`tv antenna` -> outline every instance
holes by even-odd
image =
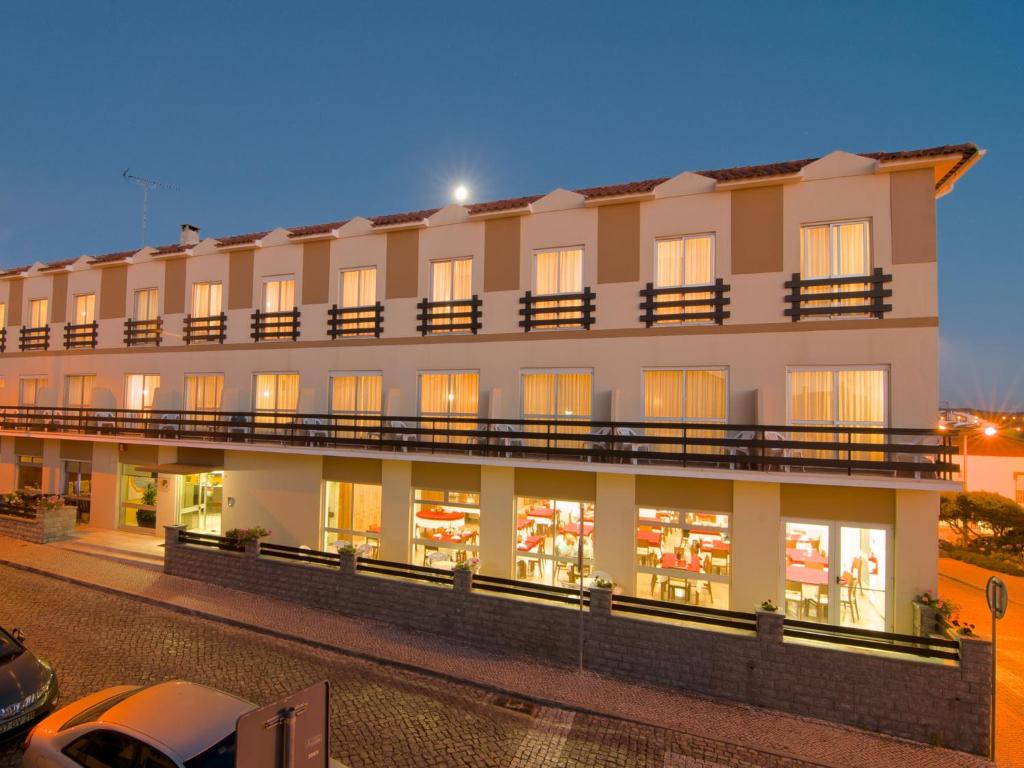
[[[171,184],[145,178],[130,174],[126,167],[122,175],[124,179],[140,187],[143,191],[143,199],[141,229],[142,239],[142,247],[146,246],[146,235],[148,215],[148,200],[150,192],[157,189],[164,189],[170,191],[179,191],[178,187]]]

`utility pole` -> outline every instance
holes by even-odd
[[[150,192],[157,189],[164,189],[170,191],[178,191],[178,187],[174,185],[133,175],[129,173],[129,169],[125,169],[121,176],[126,180],[140,187],[143,191],[143,199],[141,229],[141,247],[146,247],[146,237],[148,217],[148,201]]]

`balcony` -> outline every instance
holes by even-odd
[[[266,312],[257,309],[251,316],[251,337],[255,342],[288,340],[297,341],[300,333],[300,311],[295,307],[292,311]]]
[[[162,317],[150,320],[137,320],[129,319],[125,321],[124,336],[125,345],[129,347],[155,345],[159,346],[162,339]]]
[[[893,307],[883,301],[892,296],[892,290],[883,286],[892,281],[892,275],[884,274],[881,268],[875,268],[870,275],[832,278],[802,279],[798,273],[793,273],[791,279],[784,284],[790,292],[784,299],[788,305],[783,312],[795,322],[804,317],[821,316],[858,316],[882,319]]]
[[[383,327],[383,305],[379,301],[372,305],[357,307],[339,307],[335,305],[328,309],[328,334],[332,340],[342,337],[352,337],[367,336],[380,337]]]
[[[21,351],[45,351],[49,349],[50,332],[49,325],[34,327],[21,327],[20,332],[20,336],[19,347]]]
[[[597,464],[729,470],[769,473],[800,473],[801,482],[816,475],[892,477],[925,480],[952,480],[959,467],[951,460],[958,450],[947,433],[929,429],[701,424],[677,422],[623,422],[528,419],[480,419],[468,417],[387,417],[369,414],[357,415],[103,409],[1,406],[0,430],[15,432],[74,433],[170,440],[297,446],[409,454],[474,456],[479,458],[574,461],[590,465]]]
[[[526,332],[541,328],[576,329],[589,330],[594,321],[595,303],[596,294],[588,287],[579,293],[565,294],[535,295],[528,291],[520,299],[520,317],[519,325]]]
[[[64,345],[65,349],[75,349],[88,348],[93,349],[97,346],[98,330],[98,322],[94,321],[89,323],[71,324],[64,325]]]
[[[470,299],[446,301],[430,301],[424,298],[417,304],[417,330],[421,335],[469,332],[476,335],[482,324],[482,301],[476,294]]]
[[[6,327],[0,327],[0,353],[6,352],[7,338],[7,331]]]
[[[731,288],[719,277],[713,285],[703,286],[669,287],[655,288],[653,283],[647,283],[645,288],[640,291],[640,295],[643,300],[640,304],[641,315],[640,320],[648,328],[656,325],[692,322],[714,323],[720,325],[731,315],[725,308],[731,301],[725,294]]]
[[[183,321],[183,335],[186,345],[198,343],[223,343],[226,337],[227,316],[224,312],[217,315],[195,317],[187,314]]]

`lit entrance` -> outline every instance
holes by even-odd
[[[187,530],[219,535],[222,529],[223,471],[207,472],[181,475],[177,476],[177,494],[176,515],[178,524],[186,526]]]
[[[889,592],[891,575],[889,546],[891,537],[888,527],[808,522],[790,520],[785,523],[784,558],[785,610],[789,618],[890,632]]]

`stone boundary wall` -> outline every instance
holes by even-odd
[[[77,517],[77,509],[72,506],[65,506],[52,510],[38,510],[34,520],[17,516],[0,514],[0,535],[16,539],[42,544],[68,538],[74,533]]]
[[[696,628],[672,622],[643,619],[612,611],[609,591],[592,589],[589,610],[583,612],[584,665],[589,670],[606,675],[788,712],[984,755],[988,750],[992,655],[990,642],[963,637],[959,665],[879,653],[866,653],[815,643],[783,640],[783,615],[758,612],[756,633]],[[277,558],[178,544],[176,525],[167,528],[164,572],[321,609],[454,637],[487,649],[569,666],[578,663],[579,608],[474,591],[470,572],[454,572],[454,588],[357,572],[354,554],[342,553],[340,568],[296,563]]]

